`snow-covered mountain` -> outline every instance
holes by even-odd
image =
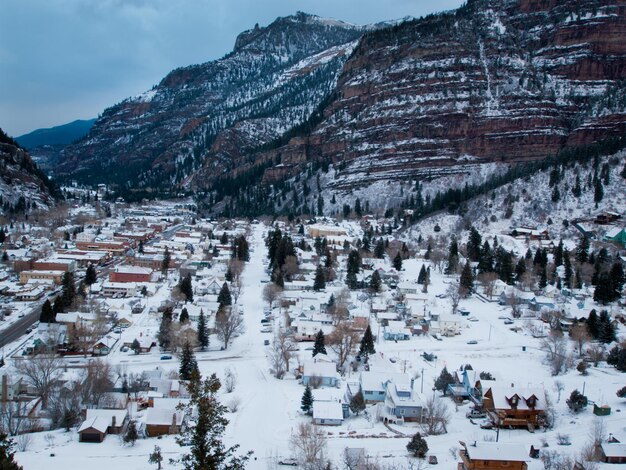
[[[106,110],[83,140],[66,148],[57,172],[85,181],[102,181],[125,185],[129,180],[136,188],[163,187],[177,184],[185,188],[200,175],[203,180],[245,166],[247,151],[275,139],[291,128],[307,120],[335,85],[338,75],[365,28],[301,13],[278,19],[267,27],[256,27],[239,35],[232,52],[220,60],[174,70],[149,92],[126,100]]]

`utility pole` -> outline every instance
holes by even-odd
[[[421,392],[419,393],[423,393],[424,377],[424,368],[422,368],[421,373]]]

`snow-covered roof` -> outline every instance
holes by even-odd
[[[626,457],[626,443],[601,443],[601,447],[606,457]]]
[[[173,424],[173,417],[175,416],[176,421],[175,422],[178,427],[182,424],[184,412],[180,410],[165,408],[148,408],[147,411],[145,421],[147,425],[169,425]]]
[[[478,441],[474,444],[466,446],[467,454],[471,460],[485,460],[508,461],[530,461],[529,452],[522,444],[512,443],[490,443]]]
[[[408,374],[389,372],[361,371],[360,381],[363,391],[385,391],[386,383],[390,381],[396,384],[410,384],[410,377]]]
[[[341,403],[337,402],[329,401],[314,401],[313,406],[313,419],[343,420],[343,412]]]
[[[333,362],[320,362],[308,361],[304,363],[303,376],[335,377],[338,378],[339,376],[336,370],[336,364]]]
[[[96,416],[89,419],[86,419],[81,425],[78,430],[79,433],[87,429],[92,428],[102,433],[106,433],[109,423],[103,418],[99,416]]]
[[[509,399],[516,395],[520,398],[517,404],[517,409],[524,410],[531,409],[525,401],[532,396],[536,397],[537,401],[533,409],[537,410],[541,410],[545,409],[545,391],[541,388],[521,388],[501,386],[490,387],[492,395],[495,409],[510,409],[511,405],[507,399]]]

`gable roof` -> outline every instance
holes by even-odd
[[[341,403],[337,402],[319,401],[313,401],[313,418],[316,419],[343,420],[343,411]]]
[[[101,433],[105,434],[107,430],[108,426],[108,422],[103,418],[99,416],[95,416],[90,419],[86,419],[81,425],[78,430],[79,433],[91,428],[96,430]]]
[[[490,443],[477,441],[472,445],[466,445],[466,450],[468,455],[471,460],[511,461],[519,462],[522,461],[530,461],[529,453],[522,444],[512,443]]]

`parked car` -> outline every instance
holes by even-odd
[[[466,342],[468,343],[466,344],[473,345],[478,344],[478,341],[476,340],[470,340]]]
[[[159,358],[162,360],[168,360],[172,359],[172,356],[170,355],[163,355]]]
[[[483,411],[475,409],[472,409],[466,413],[466,418],[475,419],[485,418],[487,414]]]
[[[264,339],[264,345],[267,346],[271,343],[270,342],[267,338],[265,341]]]
[[[127,346],[122,346],[120,349],[121,352],[127,352],[129,349],[129,347]]]
[[[264,324],[267,323],[271,322],[270,321],[270,320],[266,318],[262,318],[260,322]]]
[[[282,458],[284,459],[280,459],[278,463],[280,465],[297,466],[298,464],[297,460],[292,458]]]

